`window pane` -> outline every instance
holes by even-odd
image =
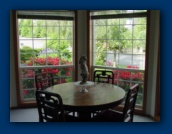
[[[134,24],[146,24],[146,18],[134,18]]]
[[[121,19],[108,19],[107,22],[108,25],[119,25],[119,20]]]
[[[101,52],[99,53],[94,53],[95,60],[94,63],[96,65],[101,65],[101,66],[105,65],[105,60],[106,58],[105,53]]]
[[[55,27],[59,26],[59,22],[60,23],[58,20],[46,20],[46,23],[48,27],[50,26],[51,27]]]
[[[28,99],[35,98],[35,90],[31,89],[33,90],[29,90],[25,89],[23,91],[23,99]]]
[[[64,19],[67,13],[70,17],[74,17],[73,11],[69,12],[55,11],[43,11],[45,12],[39,11],[40,12],[32,11],[16,11],[20,15],[33,15],[35,19],[22,19],[18,18],[18,22],[19,44],[19,51],[20,71],[20,79],[21,91],[20,93],[23,99],[28,99],[35,98],[35,82],[34,77],[35,79],[35,74],[45,72],[52,72],[56,82],[56,84],[59,83],[69,82],[73,81],[73,76],[72,72],[73,68],[73,46],[74,40],[73,42],[74,36],[74,19],[69,21],[67,20],[59,20],[59,18]],[[45,19],[41,18],[36,15],[41,15],[41,17],[45,16]],[[53,19],[58,18],[57,20],[48,20],[48,18]],[[49,66],[51,68],[45,68],[45,66]],[[63,68],[60,66],[63,65]],[[67,66],[72,65],[69,67]]]
[[[110,39],[119,39],[119,25],[114,25],[116,26],[109,26],[107,27],[108,33],[107,38]]]
[[[35,88],[34,87],[34,79],[23,79],[22,81],[23,89]]]
[[[72,68],[70,67],[66,67],[64,68],[59,68],[58,71],[58,77],[63,77],[61,76],[65,77],[63,76],[67,77],[70,77],[72,74]]]
[[[25,54],[21,53],[20,54],[20,59],[21,57],[20,62],[20,66],[33,66],[33,57],[34,57],[33,53],[23,53]]]
[[[141,69],[145,69],[145,55],[143,54],[134,54],[133,57],[133,64],[134,66],[138,66],[140,70]]]
[[[25,49],[22,51],[28,52],[25,50],[33,48],[33,40],[30,38],[20,37],[19,41],[20,49]]]
[[[72,27],[60,27],[60,39],[72,39]]]
[[[23,38],[25,37],[26,38],[32,38],[32,26],[20,26],[19,29],[19,34],[20,38],[24,37]]]
[[[65,83],[72,82],[72,78],[61,78],[57,79],[56,83],[58,84],[63,83]]]
[[[97,26],[101,26],[102,24],[102,26],[106,25],[106,20],[95,20],[94,23],[95,27],[97,24]]]
[[[118,67],[121,68],[126,68],[126,66],[131,65],[132,65],[132,55],[128,54],[118,54],[117,60],[118,62]]]
[[[125,39],[119,41],[119,50],[121,53],[132,54],[132,49],[133,45],[132,40],[126,39],[128,40],[123,40]]]
[[[61,56],[60,64],[63,65],[71,65],[72,63],[72,53],[68,52],[64,53],[62,53]]]
[[[65,21],[61,20],[59,22],[61,27],[62,26],[72,26],[73,24],[73,22],[71,21]]]
[[[146,44],[145,40],[133,40],[133,54],[138,54],[136,53],[144,54],[146,46]]]
[[[104,26],[96,26],[95,29],[95,34],[94,35],[95,39],[106,39],[107,38],[106,27]]]
[[[136,39],[146,39],[146,26],[144,25],[135,25],[133,28],[133,36],[134,34],[133,38]]]
[[[34,69],[21,69],[21,77],[24,78],[34,78]]]
[[[132,25],[120,25],[120,34],[119,32],[120,36],[119,34],[120,39],[132,39]]]
[[[50,39],[59,39],[60,37],[59,31],[59,27],[49,27],[51,26],[47,27],[47,38]]]
[[[126,23],[131,21],[131,18],[121,18],[120,20],[119,18],[120,24],[128,24]]]
[[[108,40],[108,41],[107,45],[108,43],[107,47],[107,51],[111,51],[116,52],[119,50],[119,45],[120,41],[118,40]]]
[[[55,53],[52,53],[47,55],[48,56],[47,59],[47,65],[60,65],[60,58],[59,54]]]
[[[59,52],[60,50],[60,40],[52,39],[48,39],[47,42],[47,48],[51,49],[53,52]]]
[[[143,82],[144,78],[144,73],[142,72],[133,72],[132,71],[131,76],[132,81],[137,82]],[[137,67],[139,66],[134,66]],[[137,69],[137,68],[136,67],[136,69]]]
[[[45,28],[46,24],[46,21],[44,20],[37,19],[33,19],[33,26],[44,26]]]
[[[145,10],[107,10],[105,11],[91,11],[92,20],[94,25],[92,26],[93,28],[93,35],[91,39],[100,39],[98,40],[93,40],[93,58],[94,64],[92,65],[96,65],[105,66],[100,69],[110,69],[108,68],[114,69],[114,74],[115,79],[114,81],[115,85],[122,87],[127,92],[130,87],[136,83],[140,83],[141,87],[141,91],[138,95],[137,105],[143,105],[143,95],[144,87],[143,89],[144,77],[144,72],[136,72],[136,70],[145,70],[145,63],[146,41],[146,32],[147,18],[142,16],[134,17],[133,18],[129,15],[127,18],[127,14],[137,13],[142,12],[148,12]],[[118,15],[112,15],[116,13]],[[124,13],[126,15],[120,15]],[[108,15],[111,15],[109,19]],[[98,68],[93,67],[94,69]],[[116,68],[119,70],[115,70]]]
[[[106,40],[95,40],[95,44],[94,49],[95,52],[103,52],[107,50]]]
[[[118,81],[118,86],[124,89],[126,92],[126,94],[131,85],[130,82],[121,80]]]
[[[30,26],[31,28],[32,24],[32,20],[30,19],[18,19],[19,28],[21,26],[26,26],[26,27]]]
[[[36,39],[34,37],[33,42],[34,49],[41,49],[45,51],[47,50],[45,50],[46,44],[46,40],[44,38],[40,39],[42,38]]]
[[[115,55],[113,51],[106,51],[108,52],[104,55],[106,56],[104,60],[105,64],[104,62],[105,66],[109,66],[113,67],[117,65],[114,64],[116,63],[115,60]]]

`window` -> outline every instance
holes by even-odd
[[[90,34],[91,35],[90,40],[92,48],[91,47],[93,57],[92,61],[93,67],[93,71],[97,69],[113,70],[115,75],[115,79],[114,83],[127,91],[128,88],[136,83],[140,83],[140,89],[136,104],[141,107],[143,106],[144,82],[145,65],[146,45],[146,41],[147,19],[147,10],[106,10],[102,11],[90,11],[91,20],[90,27],[91,27]]]
[[[55,11],[17,11],[17,15],[18,47],[18,55],[19,85],[20,95],[21,101],[26,101],[35,100],[35,89],[36,91],[35,82],[35,74],[43,72],[52,72],[54,76],[54,80],[55,84],[69,82],[73,81],[74,77],[74,73],[72,73],[74,68],[74,37],[75,33],[74,29],[75,25],[75,11],[60,11],[53,10]]]

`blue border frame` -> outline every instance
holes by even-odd
[[[122,0],[118,1],[112,0],[77,0],[67,0],[63,1],[51,0],[30,0],[26,1],[22,0],[7,0],[0,2],[0,13],[1,17],[0,26],[1,31],[0,34],[0,47],[1,66],[1,90],[0,95],[1,111],[0,109],[1,120],[0,131],[4,131],[8,133],[49,133],[53,132],[60,133],[95,133],[131,133],[153,133],[160,134],[167,131],[168,132],[172,131],[171,129],[171,102],[171,97],[172,91],[171,84],[171,75],[172,75],[170,71],[171,67],[171,53],[172,49],[171,40],[171,28],[172,24],[171,17],[171,3],[160,0]],[[10,10],[17,10],[20,9],[51,9],[55,9],[86,10],[111,9],[143,9],[160,10],[161,16],[161,32],[160,36],[161,40],[160,44],[161,44],[160,50],[161,54],[161,87],[163,87],[161,91],[161,123],[136,123],[132,124],[114,123],[64,123],[44,124],[40,123],[35,125],[34,123],[10,123],[10,106],[9,108],[10,102],[9,100],[10,96],[10,59],[10,29],[9,25],[10,19]]]

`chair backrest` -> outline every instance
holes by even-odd
[[[114,84],[114,75],[113,71],[99,70],[95,70],[94,73],[93,77],[93,81],[96,82],[96,81],[102,83],[110,83]]]
[[[135,106],[136,101],[139,88],[139,84],[136,84],[133,86],[128,90],[125,102],[125,104],[123,112],[123,118],[125,122],[133,122],[133,117]]]
[[[53,74],[48,72],[44,73],[39,73],[35,75],[35,79],[36,87],[37,90],[42,89],[42,90],[46,89],[46,88],[54,85],[54,81]]]
[[[37,109],[38,107],[39,121],[42,122],[61,122],[65,121],[64,114],[63,106],[63,102],[61,96],[57,94],[52,93],[45,91],[37,90],[36,93]]]

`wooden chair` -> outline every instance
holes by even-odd
[[[133,86],[128,90],[125,102],[125,106],[124,107],[123,112],[119,112],[114,110],[108,110],[101,112],[103,113],[96,115],[98,116],[93,117],[92,121],[95,122],[133,122],[133,117],[135,106],[136,101],[139,88],[139,84],[136,84]]]
[[[93,77],[93,81],[95,82],[98,81],[96,82],[106,83],[110,83],[114,84],[114,75],[113,71],[99,70],[95,70],[94,73]]]
[[[101,70],[96,70],[94,71],[93,80],[94,82],[107,83],[115,84],[114,83],[114,75],[113,71]],[[93,113],[92,114],[93,117],[97,115],[103,111],[97,111]]]
[[[76,122],[78,121],[76,117],[68,115],[69,114],[65,114],[63,107],[63,102],[61,96],[58,94],[47,92],[48,91],[37,90],[36,93],[36,98],[38,110],[39,118],[39,122]]]
[[[35,75],[35,79],[36,87],[37,90],[42,89],[40,90],[45,90],[45,89],[54,85],[54,79],[53,74],[49,72],[44,72],[46,73],[39,73]],[[67,111],[65,111],[65,113],[72,114],[74,116],[75,116],[75,112]]]
[[[53,74],[48,72],[44,73],[40,73],[35,75],[35,79],[36,87],[37,90],[41,89],[42,90],[46,89],[46,88],[54,85],[54,81]]]

